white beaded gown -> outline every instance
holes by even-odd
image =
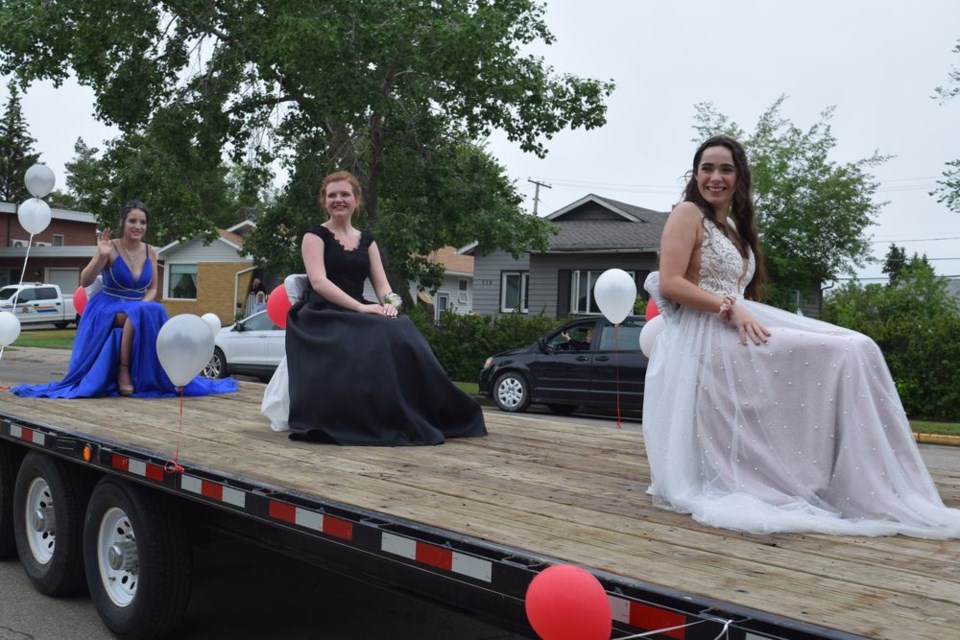
[[[767,344],[742,346],[735,328],[717,315],[679,306],[661,296],[656,272],[647,279],[646,288],[657,302],[667,326],[652,352],[646,376],[642,426],[652,479],[648,492],[657,506],[689,514],[702,524],[753,533],[804,532],[874,536],[900,534],[929,538],[960,538],[960,510],[945,507],[914,443],[906,416],[880,349],[868,336],[742,298],[755,267],[753,256],[745,261],[728,238],[707,220],[701,249],[700,288],[718,295],[734,294],[772,333]]]

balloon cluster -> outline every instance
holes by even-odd
[[[51,192],[55,184],[54,172],[43,164],[35,164],[26,171],[24,179],[25,186],[34,197],[23,202],[18,208],[18,220],[21,226],[32,236],[44,231],[50,223],[52,215],[49,205],[41,199]],[[2,311],[0,315],[0,350],[12,343],[19,337],[21,327],[19,319],[12,312]]]
[[[528,620],[535,631],[544,640],[609,640],[612,629],[612,616],[611,607],[605,590],[596,578],[584,569],[571,565],[554,565],[541,572],[530,582],[525,597],[525,608]]]
[[[660,313],[655,301],[651,298],[648,302],[645,314],[646,323],[642,329],[639,338],[640,349],[645,356],[650,357],[658,339],[666,327],[664,318]]]

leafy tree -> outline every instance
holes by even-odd
[[[921,270],[925,270],[932,274],[935,272],[925,254],[921,257],[915,251],[913,257],[908,259],[904,248],[891,244],[890,248],[885,258],[882,272],[888,274],[891,284],[897,284],[905,271],[916,274]]]
[[[875,284],[862,285],[857,281],[848,282],[826,299],[824,307],[824,319],[861,332],[873,338],[882,350],[908,415],[914,418],[930,418],[954,421],[960,414],[960,369],[955,364],[960,355],[960,309],[956,300],[948,293],[946,278],[938,277],[925,259],[914,256],[887,285]]]
[[[157,126],[177,142],[156,164],[167,166],[172,159],[214,172],[220,154],[229,153],[237,164],[253,150],[261,166],[278,157],[292,176],[285,192],[263,216],[270,233],[287,234],[272,245],[264,236],[253,242],[266,260],[279,260],[303,228],[303,218],[316,210],[316,190],[321,175],[337,167],[355,172],[363,183],[367,222],[382,238],[393,279],[423,271],[421,256],[445,243],[458,244],[480,237],[481,252],[499,247],[515,252],[545,244],[546,225],[524,217],[514,190],[507,189],[503,203],[479,188],[462,193],[455,189],[478,177],[478,187],[499,187],[505,183],[492,161],[472,143],[498,128],[525,151],[545,155],[545,141],[564,128],[593,128],[605,124],[604,98],[614,89],[611,83],[558,74],[540,58],[521,54],[522,48],[536,41],[553,42],[543,19],[544,8],[533,0],[384,0],[262,3],[245,0],[211,3],[147,0],[105,4],[99,0],[47,3],[13,0],[0,7],[0,70],[18,74],[24,82],[45,77],[59,82],[71,72],[95,91],[98,115],[130,136],[142,134],[146,126]],[[170,209],[169,231],[183,234],[197,208]],[[496,226],[492,229],[460,220],[470,216]]]
[[[874,221],[882,204],[873,200],[878,184],[869,170],[889,159],[876,152],[867,158],[844,164],[830,160],[829,156],[837,143],[829,123],[835,109],[829,107],[821,115],[820,121],[805,131],[783,118],[780,112],[786,97],[781,96],[761,116],[753,133],[747,133],[708,103],[697,104],[694,128],[698,135],[696,142],[715,134],[726,133],[741,141],[750,158],[759,230],[771,281],[768,297],[771,303],[787,309],[795,305],[794,289],[805,292],[843,274],[851,274],[870,259],[870,244],[865,231]]]
[[[9,81],[7,87],[9,95],[0,124],[0,201],[19,203],[32,196],[25,187],[24,178],[26,171],[39,161],[39,155],[33,149],[34,139],[30,136],[26,122],[23,116],[19,88],[15,82]]]
[[[937,181],[938,187],[929,194],[937,197],[937,202],[942,203],[953,212],[960,213],[960,158],[946,163],[947,168],[943,173],[941,179]],[[937,97],[942,103],[960,94],[960,69],[952,68],[948,74],[949,82],[948,86],[938,86],[935,91]],[[960,40],[953,50],[960,55]]]

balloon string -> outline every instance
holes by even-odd
[[[163,467],[169,473],[182,473],[185,469],[178,463],[180,443],[182,435],[183,414],[184,392],[184,387],[182,386],[178,388],[180,392],[179,407],[178,434],[177,436],[174,459]]]
[[[720,632],[713,640],[721,640],[721,638],[729,638],[729,628],[733,621],[731,620],[709,619],[705,619],[690,623],[646,632],[639,634],[621,637],[616,640],[632,640],[649,637],[695,626],[707,622],[724,622],[723,627]]]
[[[31,232],[26,249],[25,257],[22,269],[18,288],[15,292],[12,302],[13,307],[12,307],[14,314],[16,311],[16,306],[25,275],[30,249],[34,235]]]
[[[615,325],[614,342],[615,373],[616,377],[616,394],[617,416],[617,429],[621,428],[620,390],[619,367],[618,335],[619,325]]]

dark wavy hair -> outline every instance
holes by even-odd
[[[141,210],[145,215],[147,223],[147,231],[144,235],[144,242],[147,238],[151,227],[150,219],[151,215],[150,210],[142,201],[134,200],[124,204],[121,210],[118,226],[117,237],[122,239],[125,221],[132,210]]]
[[[755,257],[756,267],[754,276],[746,288],[745,297],[756,300],[760,298],[766,285],[766,271],[758,237],[756,218],[751,189],[752,180],[746,153],[741,144],[731,137],[724,135],[716,135],[704,141],[698,148],[694,156],[693,165],[684,193],[684,200],[691,202],[697,206],[708,220],[726,233],[726,228],[718,221],[716,210],[701,194],[696,178],[699,165],[706,149],[719,146],[728,149],[732,155],[736,172],[736,183],[731,205],[731,210],[740,238],[733,240],[741,254],[746,258],[748,245]]]

